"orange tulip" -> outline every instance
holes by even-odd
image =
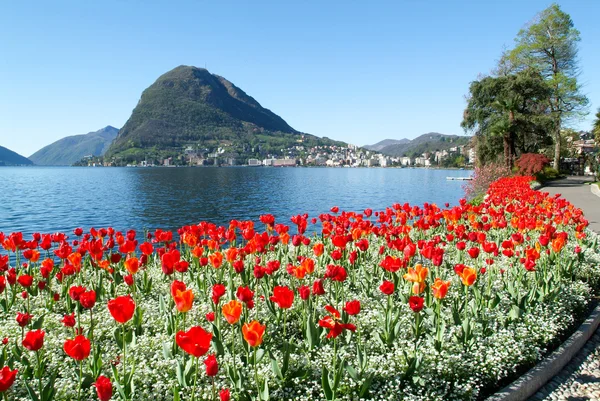
[[[418,294],[424,291],[425,287],[425,281],[429,272],[428,268],[424,267],[420,264],[416,264],[414,269],[412,268],[408,268],[408,272],[402,277],[406,280],[414,283],[412,290],[413,294]]]
[[[431,288],[432,288],[433,292],[433,296],[438,299],[443,299],[447,295],[448,289],[450,285],[450,281],[443,281],[439,278],[436,278],[434,283]]]
[[[223,260],[223,254],[220,252],[216,252],[208,256],[210,262],[214,268],[220,268],[222,264]]]
[[[266,327],[265,325],[261,325],[258,321],[255,320],[250,323],[245,323],[242,328],[242,331],[244,339],[251,347],[257,347],[262,343],[264,334]]]
[[[73,253],[71,253],[68,257],[69,262],[75,267],[78,268],[82,267],[81,266],[82,255],[77,252]]]
[[[314,255],[318,257],[322,255],[324,251],[324,246],[322,243],[318,243],[314,245],[313,248]]]
[[[477,273],[475,269],[469,267],[465,267],[462,272],[463,273],[459,273],[459,275],[464,285],[469,286],[473,285],[476,279],[477,275]]]
[[[315,263],[313,259],[307,258],[301,263],[302,268],[307,272],[305,273],[311,274],[314,272],[315,268]]]
[[[559,236],[553,240],[552,241],[552,248],[555,253],[557,253],[561,251],[565,244],[565,238],[561,236]]]
[[[242,303],[236,300],[231,300],[231,301],[222,306],[223,315],[229,324],[233,325],[239,321],[242,311]]]
[[[134,274],[138,272],[139,268],[139,263],[138,258],[134,257],[128,257],[124,263],[125,267],[130,274]]]
[[[203,248],[199,246],[194,246],[196,247],[192,248],[191,252],[194,257],[199,258],[202,256],[204,250]]]
[[[191,289],[188,289],[184,291],[176,290],[173,296],[177,310],[182,313],[188,312],[192,307],[193,302],[194,298],[194,295]]]

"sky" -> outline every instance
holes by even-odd
[[[0,1],[0,144],[26,156],[65,136],[92,132],[109,125],[119,128],[126,122],[144,90],[164,73],[181,64],[203,67],[229,80],[284,119],[297,130],[359,145],[372,144],[384,139],[412,138],[427,132],[465,134],[460,126],[469,83],[492,70],[505,47],[512,47],[517,32],[551,2],[542,0],[462,1],[441,0],[353,1],[190,1],[176,0],[58,1]],[[600,76],[594,74],[600,67],[600,23],[600,0],[564,0],[557,3],[570,15],[581,34],[579,53],[583,91],[590,99],[590,114],[573,128],[589,130],[600,103]]]

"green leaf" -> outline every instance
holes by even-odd
[[[24,382],[26,389],[30,399],[33,401],[40,401],[39,397],[38,396],[33,389],[32,389],[27,381]]]
[[[48,381],[42,390],[42,397],[44,401],[50,401],[54,399],[55,392],[54,383],[55,385],[55,380],[57,376],[57,374],[55,371],[50,377]]]
[[[266,401],[270,399],[269,390],[268,381],[265,377],[264,384],[264,386],[260,394],[260,396],[261,400]]]
[[[45,314],[36,319],[36,320],[32,325],[32,330],[38,330],[42,328],[45,316]]]
[[[332,400],[333,398],[333,393],[330,386],[329,381],[329,373],[326,367],[323,367],[322,372],[321,384],[327,400]]]
[[[176,366],[176,375],[178,382],[181,385],[179,386],[186,387],[187,385],[185,379],[184,372],[184,368],[181,362],[178,361],[177,365]]]
[[[368,394],[373,377],[373,375],[369,374],[361,386],[359,393],[360,398],[366,398]]]
[[[345,366],[346,370],[350,376],[354,381],[358,381],[359,377],[358,378],[358,373],[354,367],[347,363],[345,363]]]
[[[279,367],[278,363],[276,359],[271,351],[269,351],[269,355],[271,360],[271,365],[273,373],[281,380],[283,381],[284,378],[282,373]]]

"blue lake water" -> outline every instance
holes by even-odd
[[[442,207],[445,203],[456,204],[463,195],[463,181],[449,181],[446,177],[470,176],[471,171],[422,169],[370,168],[142,168],[1,167],[0,174],[3,189],[0,193],[0,231],[7,233],[20,230],[26,233],[68,231],[80,226],[86,229],[111,226],[117,229],[174,229],[203,220],[225,225],[232,219],[258,219],[259,214],[270,213],[276,216],[278,222],[289,224],[289,217],[295,214],[308,213],[310,217],[316,217],[336,205],[342,210],[361,211],[367,208],[382,210],[394,203],[408,203],[421,205],[425,202],[436,203]]]

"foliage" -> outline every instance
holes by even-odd
[[[481,163],[486,163],[490,157],[495,158],[497,154],[504,153],[504,164],[510,168],[516,155],[523,153],[535,152],[542,146],[549,143],[550,139],[547,134],[551,121],[549,117],[549,90],[541,75],[532,69],[528,69],[509,75],[494,77],[487,77],[471,83],[469,92],[468,103],[464,113],[461,125],[464,129],[475,132],[478,156]]]
[[[580,33],[574,26],[572,19],[567,13],[563,12],[557,4],[553,4],[536,16],[535,20],[519,32],[516,39],[517,45],[508,55],[514,68],[520,70],[527,68],[533,68],[543,76],[551,91],[550,100],[550,108],[554,122],[553,137],[555,142],[554,163],[554,168],[558,170],[560,154],[560,133],[565,123],[574,118],[578,118],[585,114],[589,99],[581,92],[581,85],[576,81],[579,72],[577,56],[578,51],[577,44],[580,39]]]
[[[553,168],[554,167],[546,166],[548,167],[544,167],[542,171],[536,175],[539,181],[544,182],[550,180],[555,179],[560,177],[560,172]]]
[[[475,167],[471,182],[467,181],[464,186],[466,198],[470,199],[475,198],[486,193],[492,183],[503,177],[507,177],[512,175],[512,171],[503,164],[505,163],[497,162],[490,162],[484,165],[479,165]]]
[[[68,136],[42,148],[29,157],[36,165],[56,165],[69,166],[79,161],[86,156],[102,156],[108,149],[112,142],[116,137],[119,130],[111,126],[108,126],[100,130],[83,135]]]
[[[595,119],[593,125],[592,132],[593,132],[596,144],[600,147],[600,107],[595,115]]]
[[[4,147],[0,146],[0,166],[9,165],[32,165],[33,163],[31,160],[16,153]]]
[[[550,162],[549,158],[542,154],[530,153],[525,153],[527,154],[522,154],[516,162],[519,174],[524,175],[536,175],[544,170],[544,169]]]

